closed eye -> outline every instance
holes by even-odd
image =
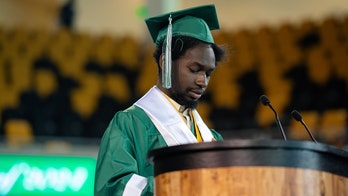
[[[196,69],[190,68],[190,71],[193,73],[197,73],[201,70],[200,69]]]

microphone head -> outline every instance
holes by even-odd
[[[266,106],[268,106],[270,103],[270,101],[266,95],[261,95],[263,96],[259,96],[261,97],[259,98],[262,104]]]
[[[301,115],[298,111],[294,110],[291,112],[291,114],[296,121],[301,121],[302,120],[302,116]]]

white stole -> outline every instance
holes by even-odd
[[[182,119],[180,115],[164,96],[158,88],[154,86],[140,99],[134,104],[143,109],[149,117],[161,134],[168,146],[178,145],[182,144],[193,143],[197,143],[197,140],[193,134]],[[197,125],[200,131],[202,138],[204,142],[209,142],[214,140],[213,136],[210,130],[203,121],[198,113],[195,109],[192,111],[195,117]]]

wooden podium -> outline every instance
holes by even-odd
[[[255,140],[227,140],[215,142],[190,144],[169,147],[153,150],[148,155],[150,162],[154,164],[155,186],[155,195],[160,196],[235,196],[255,195],[280,196],[288,195],[295,196],[317,196],[322,195],[331,196],[348,196],[348,152],[336,148],[332,146],[305,141]]]

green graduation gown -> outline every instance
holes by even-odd
[[[168,146],[163,137],[144,110],[137,106],[133,105],[127,109],[119,112],[114,116],[106,130],[100,144],[99,154],[97,160],[95,179],[95,196],[102,195],[122,195],[126,189],[130,190],[139,188],[141,195],[154,195],[153,176],[153,165],[147,162],[147,153],[154,149]],[[140,180],[138,184],[129,185],[129,182],[132,177],[145,178],[145,182]],[[222,136],[214,130],[211,130],[213,137],[217,140],[222,140]]]

